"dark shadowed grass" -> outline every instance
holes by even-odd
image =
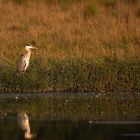
[[[31,67],[26,71],[22,77],[17,74],[14,74],[14,71],[5,67],[1,68],[0,79],[1,86],[0,84],[1,93],[2,92],[35,92],[40,91],[38,92],[57,91],[72,91],[89,92],[93,91],[106,92],[110,91],[113,92],[135,92],[140,91],[140,65],[139,61],[126,61],[122,62],[116,59],[113,59],[105,58],[97,62],[88,60],[74,59],[66,60],[68,61],[62,60],[48,60],[47,64],[46,65],[42,65],[43,61],[42,63],[38,60],[34,60],[34,62],[32,62]],[[4,70],[6,69],[7,71]]]
[[[91,2],[90,2],[85,5],[83,13],[85,17],[95,16],[97,14],[99,7],[98,3],[96,2],[98,1],[93,1]]]

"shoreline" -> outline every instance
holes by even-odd
[[[34,93],[39,92],[44,92],[42,93],[49,92],[72,92],[76,93],[78,92],[82,93],[86,92],[88,93],[97,92],[101,93],[112,92],[112,93],[119,92],[139,92],[140,90],[140,63],[137,59],[137,61],[128,61],[123,62],[115,59],[115,60],[108,59],[104,62],[100,64],[95,64],[94,61],[75,59],[73,59],[68,61],[66,60],[52,61],[48,62],[48,63],[44,69],[36,67],[32,69],[27,70],[23,76],[24,77],[19,77],[18,75],[14,76],[12,71],[8,73],[3,71],[5,70],[3,67],[0,76],[0,92],[10,92],[8,93],[15,92],[21,93],[32,92]]]

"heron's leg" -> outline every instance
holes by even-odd
[[[24,69],[21,74],[24,75],[25,71]]]

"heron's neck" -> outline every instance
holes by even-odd
[[[31,50],[26,48],[25,51],[26,49],[26,56],[27,54],[30,58],[31,52]]]

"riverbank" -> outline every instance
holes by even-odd
[[[35,92],[71,92],[107,92],[139,92],[140,90],[140,65],[139,61],[131,62],[123,62],[115,60],[111,60],[107,59],[100,63],[95,63],[92,61],[85,61],[77,60],[73,59],[75,60],[65,61],[51,61],[43,68],[41,64],[38,60],[34,61],[32,68],[31,68],[25,72],[25,73],[21,78],[18,74],[14,74],[13,71],[9,70],[10,71],[5,71],[6,68],[1,69],[0,77],[0,92],[8,92],[23,93],[28,92],[26,93]]]
[[[99,0],[83,1],[79,0],[65,1],[53,0],[55,1],[45,0],[39,1],[23,0],[4,1],[0,0],[0,48],[0,92],[14,92],[18,93],[33,92],[71,92],[136,92],[140,92],[140,44],[139,40],[140,32],[140,16],[139,1],[137,0],[133,1],[121,1],[115,0],[111,1]],[[31,43],[39,49],[33,52],[31,58],[29,67],[23,76],[21,78],[16,72],[16,62],[26,43]]]

